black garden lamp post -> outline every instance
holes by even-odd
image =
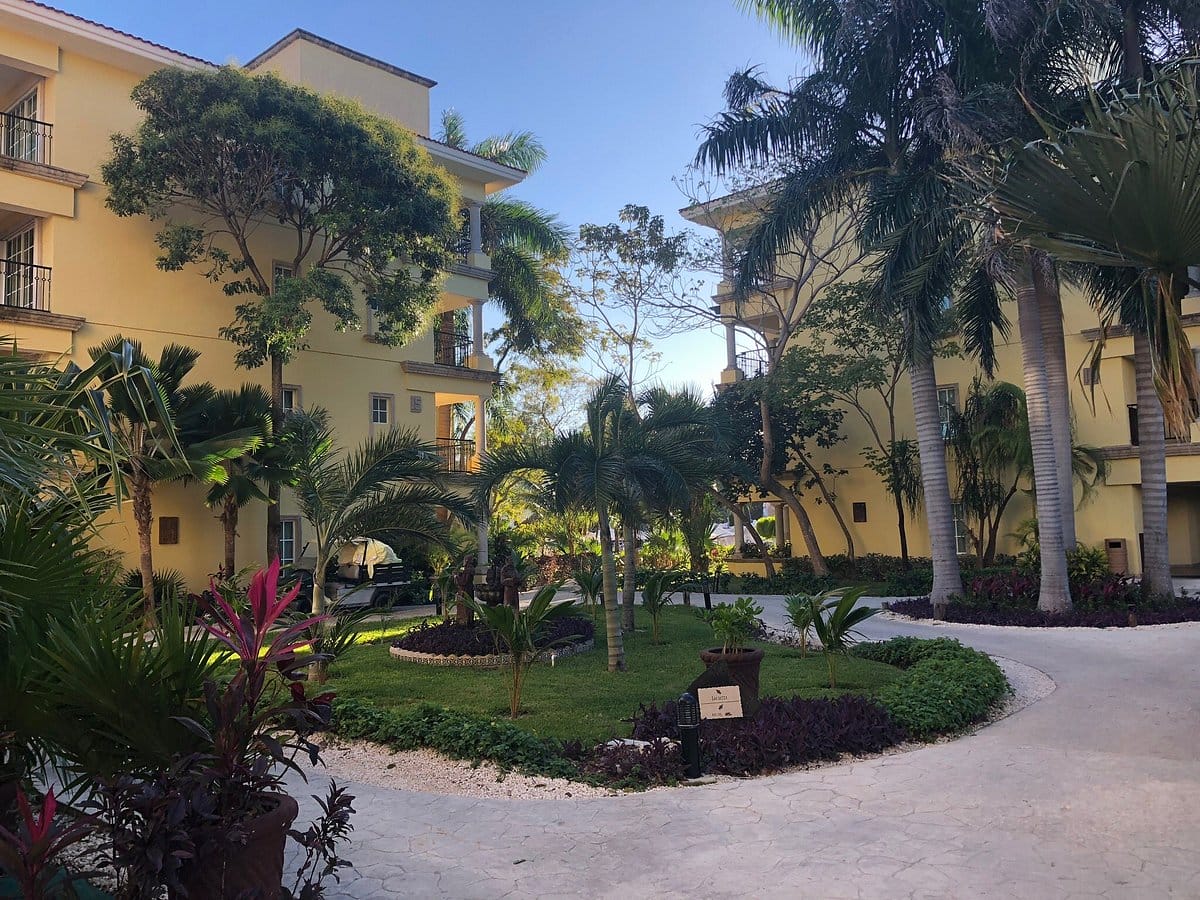
[[[677,723],[680,733],[681,747],[687,777],[693,779],[701,776],[701,765],[699,741],[700,709],[697,699],[689,693],[684,693],[677,702]]]

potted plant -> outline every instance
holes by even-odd
[[[759,673],[764,650],[747,646],[748,641],[757,629],[757,620],[764,610],[748,597],[741,597],[733,604],[720,604],[703,614],[722,646],[700,651],[700,657],[708,669],[722,663],[729,671],[732,681],[740,687],[743,704],[751,705],[757,702],[759,694]]]
[[[205,687],[206,723],[188,719],[183,722],[202,739],[205,750],[182,762],[174,774],[190,790],[190,811],[202,820],[196,831],[195,854],[181,869],[179,881],[189,897],[231,898],[247,896],[278,897],[282,881],[285,841],[299,810],[296,801],[282,790],[285,769],[300,771],[295,759],[302,750],[317,763],[317,749],[307,736],[327,723],[331,694],[306,699],[302,675],[313,656],[297,653],[310,645],[309,631],[322,617],[288,621],[282,617],[299,593],[299,584],[282,597],[277,596],[280,567],[277,560],[253,577],[245,610],[241,613],[214,588],[201,627],[232,652],[238,670],[225,685],[209,680]]]

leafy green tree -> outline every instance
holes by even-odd
[[[155,484],[191,478],[216,485],[229,480],[225,462],[256,450],[262,445],[261,427],[242,428],[204,439],[202,435],[202,414],[216,391],[210,383],[183,385],[199,356],[199,351],[175,343],[165,346],[156,360],[146,355],[139,342],[116,335],[88,351],[94,362],[108,365],[111,371],[129,370],[130,366],[147,371],[161,394],[159,401],[148,405],[144,396],[130,390],[125,380],[112,380],[104,387],[108,416],[108,427],[123,447],[121,473],[129,493],[139,544],[139,568],[147,623],[155,622],[155,594],[152,549],[153,495]]]
[[[825,479],[836,473],[832,466],[815,461],[815,452],[835,447],[843,438],[840,429],[846,411],[837,405],[820,372],[792,371],[792,363],[802,364],[805,359],[787,351],[775,378],[764,376],[748,379],[726,387],[713,400],[713,409],[726,432],[729,464],[723,480],[728,490],[739,496],[753,492],[770,494],[785,501],[792,512],[800,511],[797,521],[817,574],[829,573],[805,505],[805,493],[816,489],[821,499],[837,512]],[[853,551],[852,539],[844,528],[849,552]]]
[[[421,441],[415,433],[402,430],[388,430],[345,454],[337,445],[325,411],[319,408],[292,414],[289,424],[289,451],[298,463],[292,487],[300,510],[312,530],[315,560],[312,609],[315,615],[325,610],[325,571],[345,544],[360,537],[394,541],[404,539],[429,544],[449,544],[453,539],[451,519],[469,524],[475,522],[475,508],[466,498],[445,486],[440,459],[435,445]],[[324,680],[324,665],[318,662],[309,672],[317,680]]]
[[[450,176],[437,166],[411,133],[344,100],[319,95],[269,74],[253,75],[231,65],[215,69],[159,69],[136,86],[131,97],[146,116],[132,133],[114,135],[112,158],[102,167],[110,209],[120,216],[144,215],[158,222],[159,268],[174,272],[192,264],[239,301],[233,322],[221,333],[238,346],[237,364],[251,369],[269,363],[274,430],[282,426],[283,367],[304,347],[313,321],[312,303],[327,311],[339,331],[358,327],[361,319],[354,292],[359,291],[372,315],[378,341],[396,346],[417,331],[438,298],[440,274],[448,267],[458,232],[457,190]],[[273,271],[272,250],[258,243],[255,234],[266,222],[288,234],[293,249],[284,275]],[[278,556],[279,486],[271,485],[266,542],[269,560]]]
[[[791,351],[807,371],[824,373],[831,395],[855,411],[866,426],[871,442],[860,451],[869,468],[879,476],[894,501],[901,556],[906,563],[909,556],[905,511],[914,512],[920,503],[920,473],[915,444],[900,434],[897,423],[897,409],[907,363],[906,336],[899,315],[875,302],[868,282],[851,282],[835,285],[810,306],[802,323],[802,341]],[[958,352],[955,344],[941,344],[933,351],[942,357]]]

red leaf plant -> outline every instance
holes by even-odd
[[[15,833],[0,826],[0,869],[15,879],[21,888],[21,896],[35,900],[44,897],[66,895],[58,893],[65,890],[61,866],[57,861],[58,856],[68,847],[82,839],[91,830],[88,821],[80,821],[66,827],[56,824],[57,801],[51,788],[45,795],[39,817],[33,812],[24,791],[18,791],[17,799],[21,821]]]
[[[305,629],[328,618],[323,615],[281,624],[282,616],[298,595],[299,585],[280,597],[278,593],[280,566],[278,559],[252,577],[245,611],[240,613],[221,594],[215,583],[210,586],[212,601],[203,603],[201,627],[233,653],[239,668],[226,685],[210,681],[204,686],[208,725],[189,718],[180,720],[212,748],[204,755],[214,794],[215,812],[226,823],[240,812],[250,817],[261,809],[264,794],[279,790],[283,768],[303,773],[294,758],[303,750],[315,765],[319,760],[318,749],[307,737],[328,724],[331,694],[309,699],[300,680],[304,669],[319,656],[299,653],[313,642],[303,636]]]

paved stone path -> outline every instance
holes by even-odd
[[[480,800],[358,786],[355,843],[349,855],[357,867],[330,896],[431,898],[576,897],[1037,898],[1200,898],[1200,711],[1200,625],[1104,630],[931,626],[875,618],[863,628],[869,637],[951,635],[971,645],[1043,670],[1058,684],[1052,695],[971,736],[905,753],[759,779],[580,801]],[[768,622],[782,622],[781,600],[762,598]],[[308,792],[324,790],[316,779]]]

